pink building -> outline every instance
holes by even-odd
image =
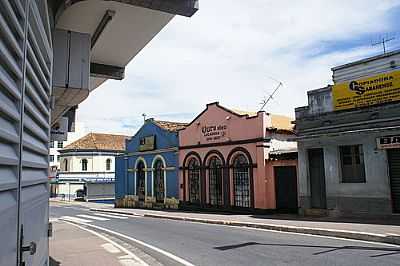
[[[233,209],[249,208],[254,209],[277,209],[277,207],[285,209],[293,208],[297,210],[297,155],[291,118],[262,112],[254,113],[233,110],[223,107],[218,102],[208,104],[206,109],[201,113],[184,129],[179,132],[179,143],[180,189],[179,194],[182,204],[192,206]]]

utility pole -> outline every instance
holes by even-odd
[[[381,41],[376,43],[373,43],[372,46],[374,46],[382,44],[383,48],[384,54],[386,53],[386,43],[391,41],[395,39],[394,37],[388,39],[387,40],[384,36]]]

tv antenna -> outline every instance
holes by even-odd
[[[381,45],[383,46],[383,51],[385,55],[386,52],[386,43],[387,43],[394,40],[396,38],[394,37],[386,39],[387,38],[383,37],[382,40],[376,43],[373,43],[372,46]]]
[[[272,100],[274,95],[275,95],[279,88],[283,86],[283,83],[282,82],[275,79],[271,77],[267,77],[269,78],[277,82],[278,82],[278,84],[274,91],[268,96],[268,98],[265,97],[260,104],[261,106],[260,111],[263,111],[265,107],[268,103],[271,99]]]

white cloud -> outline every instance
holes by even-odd
[[[200,10],[192,18],[176,17],[129,65],[126,70],[126,78],[122,81],[109,81],[94,91],[85,102],[79,106],[79,117],[91,130],[133,134],[142,122],[142,113],[162,119],[189,120],[202,110],[207,102],[218,101],[225,106],[253,110],[257,109],[262,98],[273,90],[276,85],[268,76],[281,80],[285,85],[267,107],[268,111],[294,116],[294,107],[306,105],[306,91],[324,86],[332,81],[330,67],[370,55],[377,50],[366,43],[362,46],[345,49],[332,49],[326,44],[362,38],[366,34],[381,34],[392,29],[387,17],[387,12],[399,5],[399,1],[381,0],[336,0],[326,1],[316,0],[290,1],[254,0],[250,1],[232,0],[200,0]]]

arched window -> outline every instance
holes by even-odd
[[[68,159],[64,159],[64,171],[68,171]]]
[[[200,203],[200,166],[198,160],[192,157],[189,161],[188,165],[188,169],[189,189],[189,201],[192,203]]]
[[[155,197],[157,202],[164,202],[165,194],[165,188],[164,184],[165,180],[164,169],[164,164],[162,160],[158,158],[154,165],[154,170],[153,174],[154,182],[154,189]]]
[[[107,159],[106,162],[106,170],[109,171],[111,170],[111,159]]]
[[[139,161],[136,168],[136,194],[141,202],[145,200],[145,165],[143,161]]]
[[[234,194],[234,202],[235,206],[242,207],[250,207],[250,170],[249,163],[245,155],[239,154],[233,159],[233,172]]]
[[[82,171],[87,171],[88,167],[88,160],[86,159],[82,159],[81,164],[82,162]]]
[[[213,156],[209,161],[208,168],[209,168],[208,172],[209,184],[209,194],[210,204],[213,205],[220,206],[223,204],[222,193],[223,174],[222,173],[222,163],[220,159],[216,156]]]

